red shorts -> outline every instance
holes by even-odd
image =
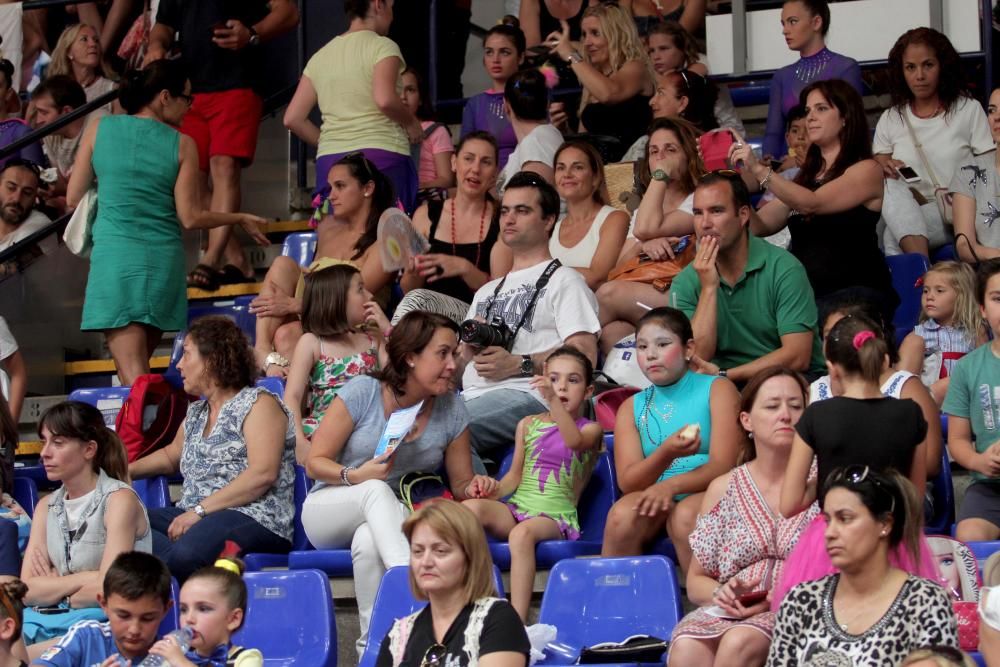
[[[199,155],[199,166],[202,171],[208,171],[210,158],[216,156],[226,156],[238,159],[246,166],[252,163],[255,152],[262,109],[262,99],[250,89],[245,88],[219,92],[195,93],[192,106],[182,121],[181,131],[196,141]]]

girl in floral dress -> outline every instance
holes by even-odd
[[[314,271],[306,276],[301,320],[304,334],[297,343],[290,367],[284,399],[295,419],[297,461],[302,463],[307,455],[312,435],[340,388],[351,378],[377,370],[384,355],[384,337],[389,331],[389,320],[364,286],[361,274],[352,264],[339,264]]]

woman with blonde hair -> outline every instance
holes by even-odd
[[[569,64],[583,88],[579,113],[579,131],[615,139],[605,147],[604,156],[607,162],[616,162],[639,137],[651,119],[651,110],[647,102],[654,91],[653,75],[648,56],[631,18],[626,11],[613,4],[602,4],[588,8],[582,15],[582,42],[578,46],[570,41],[569,25],[563,20],[561,32],[553,32],[544,41],[551,51]],[[551,109],[553,124],[567,126],[567,115],[557,102]]]
[[[914,650],[900,663],[900,667],[973,667],[977,664],[969,655],[958,649],[948,646],[929,646]]]
[[[105,60],[99,31],[86,23],[79,23],[67,27],[60,36],[52,54],[52,59],[45,76],[68,75],[75,79],[84,90],[88,102],[115,89],[118,84],[111,79],[113,75]],[[109,104],[101,108],[111,114],[113,105]]]
[[[493,576],[493,566],[483,528],[473,512],[455,501],[441,499],[427,502],[403,522],[403,531],[410,544],[410,585],[415,598],[429,602],[422,610],[396,621],[382,644],[377,663],[377,667],[431,665],[479,665],[483,667],[514,667],[526,665],[530,648],[524,626],[511,605],[504,599],[497,597]]]

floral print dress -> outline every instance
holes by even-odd
[[[314,365],[308,383],[307,405],[302,424],[304,434],[310,439],[318,427],[323,416],[332,403],[337,393],[346,382],[354,377],[365,374],[378,369],[379,364],[377,347],[373,338],[369,336],[369,350],[344,357],[331,356],[324,353],[322,339],[320,339],[320,356]]]

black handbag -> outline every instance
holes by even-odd
[[[633,635],[618,643],[606,642],[582,649],[578,664],[635,663],[662,663],[669,643],[662,639],[648,635]]]

